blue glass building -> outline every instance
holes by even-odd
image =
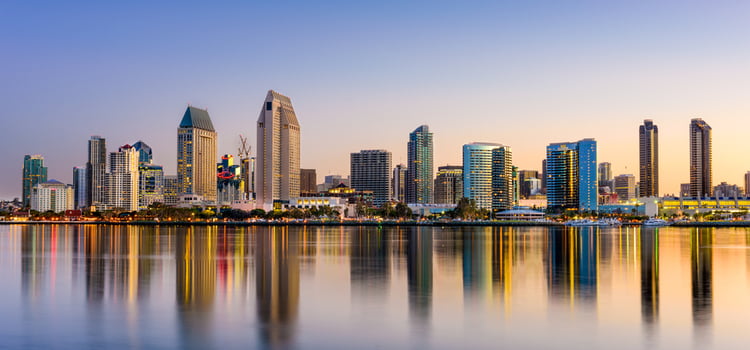
[[[548,207],[554,209],[582,211],[597,211],[598,207],[597,197],[598,193],[597,164],[597,142],[593,139],[584,139],[576,142],[562,143],[554,143],[547,146],[546,178]]]

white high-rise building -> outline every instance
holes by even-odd
[[[57,213],[67,210],[74,210],[74,193],[73,186],[64,184],[56,180],[50,180],[36,185],[32,188],[30,202],[31,209],[41,212],[52,211]]]
[[[111,152],[109,159],[109,171],[106,175],[106,201],[108,209],[120,208],[129,211],[134,211],[138,210],[139,203],[138,199],[139,189],[139,153],[136,149],[129,145],[124,145],[116,152]]]
[[[300,190],[300,126],[293,107],[290,98],[269,89],[257,122],[257,137],[256,180],[255,187],[257,204],[270,207],[274,200],[288,200],[299,196]]]

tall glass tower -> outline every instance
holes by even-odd
[[[475,201],[478,208],[492,210],[493,198],[493,150],[505,146],[495,143],[476,142],[463,145],[463,196],[467,198]]]
[[[407,182],[406,199],[407,203],[433,203],[433,135],[429,130],[428,125],[422,125],[409,134],[408,149]]]
[[[217,157],[217,135],[207,110],[199,109],[189,105],[179,125],[177,135],[177,172],[180,194],[192,194],[201,196],[207,201],[216,201],[217,195],[216,161]]]
[[[31,195],[33,187],[39,184],[47,181],[47,167],[44,166],[44,158],[40,155],[25,155],[24,157],[22,183],[23,207],[29,207],[31,203]]]
[[[144,142],[139,140],[131,146],[139,152],[139,164],[151,164],[153,159],[152,148]]]
[[[73,175],[74,197],[74,208],[80,210],[86,208],[86,200],[88,192],[87,185],[86,167],[77,166],[73,168]]]
[[[107,159],[106,148],[106,139],[99,136],[92,136],[88,143],[88,161],[86,164],[87,194],[86,207],[94,207],[95,210],[103,210],[106,204],[105,191],[106,157]]]
[[[690,130],[690,197],[709,197],[712,193],[712,155],[711,128],[706,122],[701,119],[691,119]]]
[[[514,168],[512,164],[512,155],[510,147],[504,146],[493,148],[491,153],[492,161],[492,181],[492,209],[494,212],[512,209],[516,200],[516,192],[517,184]]]
[[[597,174],[597,142],[593,139],[584,139],[576,142],[564,143],[554,143],[547,146],[547,161],[546,166],[548,207],[565,210],[588,211],[598,211],[597,197],[598,193]]]
[[[658,155],[658,127],[654,125],[652,120],[644,120],[644,124],[639,127],[639,196],[644,197],[659,196]]]

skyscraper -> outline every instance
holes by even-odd
[[[744,194],[745,196],[749,196],[750,194],[750,171],[749,171],[745,173],[744,178]]]
[[[315,169],[300,169],[300,193],[312,194],[317,193],[317,177]]]
[[[636,193],[635,189],[636,185],[635,177],[631,174],[624,174],[614,177],[614,192],[617,194],[618,200],[627,201],[636,198]]]
[[[180,194],[192,194],[200,196],[207,201],[216,201],[217,197],[216,169],[217,149],[217,135],[207,110],[200,109],[190,106],[186,110],[177,131],[177,172]]]
[[[690,130],[690,197],[709,197],[712,193],[712,156],[711,127],[700,118],[691,119]]]
[[[504,147],[503,145],[495,143],[474,142],[463,146],[463,196],[467,198],[475,201],[478,208],[492,210],[493,198],[493,183],[492,179],[493,171],[493,149]]]
[[[601,162],[598,166],[598,184],[601,193],[603,187],[609,187],[609,193],[614,192],[614,188],[613,175],[611,168],[611,163],[607,162]]]
[[[138,210],[139,179],[139,170],[138,166],[139,152],[129,145],[125,145],[119,148],[117,152],[111,152],[109,160],[109,171],[106,175],[106,204],[109,209],[119,208],[128,211],[134,211]]]
[[[74,197],[74,208],[79,210],[86,207],[86,201],[88,189],[87,188],[87,184],[86,167],[77,166],[73,168],[73,175]]]
[[[512,164],[512,156],[510,147],[506,146],[502,146],[492,149],[491,153],[492,159],[492,182],[492,210],[494,212],[512,209],[517,200],[517,169]]]
[[[275,200],[282,200],[287,201],[293,197],[298,197],[300,192],[300,126],[293,107],[290,98],[269,89],[257,122],[257,138],[256,199],[259,204],[267,206]]]
[[[566,143],[554,143],[547,146],[547,164],[546,168],[547,178],[547,193],[548,207],[565,210],[594,211],[598,210],[597,193],[597,165],[596,161],[597,145],[595,139],[584,139],[576,142]]]
[[[144,164],[151,164],[152,162],[153,156],[151,147],[144,142],[139,140],[131,146],[135,149],[135,150],[139,152],[139,163]]]
[[[519,188],[517,189],[520,198],[528,198],[531,194],[531,188],[527,185],[530,179],[539,179],[539,172],[535,170],[520,170],[518,172],[518,176]]]
[[[390,174],[391,170],[391,153],[385,150],[363,150],[357,153],[351,153],[350,174],[351,187],[359,191],[373,191],[373,204],[378,206],[390,200],[391,198]]]
[[[439,166],[435,179],[434,190],[434,201],[438,204],[457,204],[460,199],[463,198],[463,166]]]
[[[47,167],[44,166],[44,158],[40,155],[25,155],[24,159],[22,177],[22,185],[23,207],[29,207],[31,204],[31,196],[33,187],[47,181]]]
[[[658,127],[654,125],[652,120],[646,119],[643,125],[639,126],[639,192],[639,196],[644,197],[659,196],[658,158]]]
[[[406,165],[402,164],[397,164],[393,170],[392,183],[393,199],[399,202],[406,202],[406,189],[407,169]]]
[[[408,151],[406,202],[410,203],[432,203],[433,169],[433,135],[429,130],[428,125],[422,125],[409,134]]]
[[[148,206],[156,202],[164,203],[164,177],[163,166],[145,163],[141,157],[144,154],[139,152],[139,161],[140,165],[138,167],[139,178],[138,185],[138,205],[139,209],[147,209]]]
[[[106,140],[99,136],[92,136],[88,143],[88,161],[86,165],[87,189],[87,195],[86,206],[98,211],[103,209],[106,205],[105,190],[106,158]]]

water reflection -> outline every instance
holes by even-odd
[[[519,344],[536,333],[535,327],[520,329],[521,325],[551,322],[551,327],[580,331],[578,338],[595,331],[632,339],[646,338],[646,343],[622,343],[622,347],[689,346],[675,341],[686,340],[702,348],[721,347],[716,335],[720,325],[746,324],[750,317],[737,313],[733,305],[750,305],[750,296],[741,289],[750,284],[750,231],[743,229],[615,228],[409,227],[154,227],[91,225],[25,225],[0,228],[0,276],[6,279],[5,289],[18,294],[0,299],[0,308],[9,319],[23,319],[23,324],[44,325],[49,334],[31,336],[28,330],[18,330],[16,347],[102,348],[106,347],[179,348],[254,347],[270,348],[317,347],[365,340],[382,347],[442,347],[432,340],[455,336],[461,341],[445,344],[479,347]],[[475,326],[490,332],[505,332],[502,341],[467,336]],[[548,331],[556,342],[544,343],[555,348],[567,344],[565,338]],[[741,343],[750,339],[745,333],[732,335]],[[687,331],[678,321],[687,321]],[[372,337],[379,332],[390,337]]]

